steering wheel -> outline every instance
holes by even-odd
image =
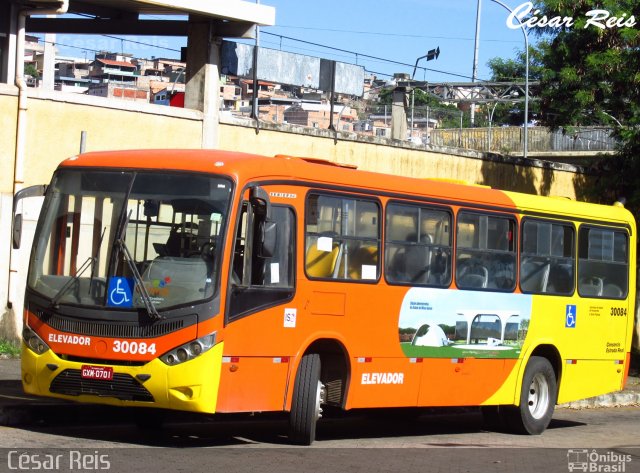
[[[212,258],[215,250],[215,246],[214,242],[210,241],[204,243],[201,247],[200,251],[200,255],[204,258]]]

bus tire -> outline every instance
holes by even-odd
[[[300,445],[310,445],[315,440],[317,419],[321,417],[322,411],[321,407],[324,387],[320,381],[321,365],[320,354],[311,353],[303,356],[296,375],[292,404],[289,420],[289,438],[292,443]]]
[[[517,433],[533,435],[539,435],[546,429],[552,418],[557,398],[557,384],[555,372],[550,362],[544,357],[532,356],[526,366],[522,384],[519,406],[511,406],[506,413],[507,424],[511,430]]]

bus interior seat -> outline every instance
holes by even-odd
[[[393,241],[392,251],[387,254],[388,262],[388,274],[392,280],[399,282],[410,282],[412,279],[411,270],[408,266],[411,258],[410,254],[413,247],[409,246],[404,242],[416,242],[416,223],[413,215],[394,214],[389,216],[390,220],[387,226],[387,241]]]
[[[458,268],[457,279],[457,284],[462,288],[486,288],[489,278],[488,269],[481,264],[468,262],[461,267],[463,268]]]
[[[614,284],[605,284],[603,288],[602,296],[612,298],[620,298],[623,296],[623,292],[621,288],[618,286]]]
[[[332,242],[332,251],[326,251],[318,249],[317,242],[313,242],[308,248],[305,261],[305,267],[308,275],[312,277],[321,278],[328,278],[333,277],[340,252],[340,245],[336,242]]]
[[[596,277],[591,277],[580,281],[579,289],[579,294],[586,296],[596,296],[598,297],[603,295],[603,279]]]
[[[448,279],[449,273],[449,252],[439,247],[433,248],[432,249],[431,261],[429,273],[428,283],[440,285],[445,284]]]
[[[538,261],[531,259],[527,259],[522,263],[521,270],[521,286],[524,291],[529,292],[546,292],[549,279],[550,269],[550,263],[543,261]]]
[[[430,268],[432,256],[431,247],[423,245],[408,245],[405,250],[405,255],[404,262],[405,266],[404,270],[407,282],[418,283],[428,283],[430,276]],[[433,240],[431,236],[427,234],[423,234],[420,238],[421,243],[431,244]],[[408,241],[415,242],[417,236],[409,234]]]
[[[164,249],[165,251],[165,256],[172,256],[176,257],[183,256],[188,256],[190,253],[198,251],[197,242],[197,234],[193,232],[197,231],[197,224],[189,224],[183,227],[179,225],[174,225],[171,230]]]
[[[378,250],[377,245],[364,244],[358,247],[349,255],[348,262],[348,277],[351,279],[363,279],[363,266],[375,266],[377,269],[378,257]]]

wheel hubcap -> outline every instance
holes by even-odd
[[[318,381],[316,397],[316,407],[315,411],[317,419],[321,418],[323,410],[320,404],[324,404],[326,400],[326,387],[322,382]]]
[[[537,373],[533,378],[529,389],[528,402],[529,411],[533,418],[538,419],[542,418],[547,412],[549,404],[549,386],[546,379],[543,374]]]

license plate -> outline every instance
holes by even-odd
[[[85,379],[113,380],[113,368],[109,367],[87,365],[83,365],[81,369],[81,378]]]

